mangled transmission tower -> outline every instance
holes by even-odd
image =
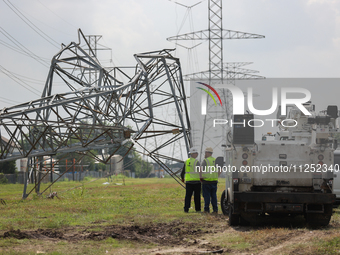
[[[79,30],[79,43],[73,42],[66,46],[62,44],[62,49],[53,57],[46,83],[41,98],[14,106],[2,109],[0,113],[0,135],[9,138],[9,143],[0,142],[0,161],[6,161],[29,157],[30,161],[29,178],[34,179],[35,187],[27,193],[25,188],[23,198],[27,197],[34,189],[39,193],[39,189],[41,180],[52,171],[52,167],[42,170],[43,156],[66,155],[71,152],[75,152],[83,156],[90,156],[101,162],[106,163],[123,147],[128,153],[132,148],[139,152],[143,151],[171,175],[180,183],[179,178],[165,165],[164,160],[170,159],[169,155],[168,146],[178,140],[182,140],[188,151],[191,144],[190,133],[190,124],[188,119],[186,97],[183,85],[181,69],[179,59],[172,56],[170,50],[163,50],[134,55],[137,64],[134,73],[131,77],[122,70],[117,70],[130,80],[126,83],[120,81],[102,67],[83,33]],[[175,109],[179,120],[178,125],[166,115],[162,115],[159,109],[167,105]],[[144,139],[153,139],[162,137],[162,143],[144,148]],[[65,85],[66,91],[59,93],[60,86],[54,86],[55,82],[61,82]],[[81,47],[81,39],[85,42],[90,52]],[[75,162],[67,170],[71,169]]]
[[[209,25],[208,29],[179,35],[168,38],[166,39],[170,41],[187,40],[208,40],[209,44],[209,70],[192,74],[185,75],[184,80],[194,80],[201,81],[203,80],[211,85],[227,83],[235,85],[235,80],[246,79],[263,79],[264,77],[252,74],[254,71],[246,69],[241,69],[240,67],[251,63],[223,63],[223,39],[260,39],[265,37],[262,35],[224,29],[222,23],[222,0],[208,0],[208,19]],[[222,144],[225,144],[226,136],[224,135],[228,132],[222,132],[223,139],[219,139],[216,143],[212,145],[212,142],[217,140],[213,138],[216,134],[212,126],[212,119],[217,118],[231,119],[233,110],[233,102],[231,93],[222,89],[216,89],[223,99],[223,112],[216,113],[213,100],[207,98],[207,114],[204,118],[202,138],[201,144],[199,144],[201,151],[200,155],[202,155],[203,146],[210,144],[209,145],[215,148],[220,148]]]

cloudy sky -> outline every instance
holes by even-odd
[[[0,99],[0,108],[39,97],[47,76],[49,63],[53,55],[58,52],[61,43],[67,44],[77,40],[77,29],[81,28],[86,35],[102,35],[101,45],[112,48],[112,55],[109,51],[102,59],[104,65],[135,65],[133,54],[160,49],[177,47],[172,43],[167,41],[166,38],[177,34],[206,29],[208,25],[207,0],[190,9],[183,7],[174,1],[190,7],[200,0],[127,0],[123,1],[113,0],[57,0],[2,0],[0,4],[0,84],[1,88]],[[340,57],[340,1],[332,0],[223,0],[223,27],[228,29],[265,35],[266,39],[244,40],[225,40],[224,45],[224,60],[230,62],[255,62],[247,68],[260,71],[260,75],[279,78],[298,77],[339,77]],[[191,51],[178,45],[175,54],[181,59],[184,73],[208,70],[208,43],[204,42]],[[190,42],[183,42],[184,47],[190,48],[195,45]],[[21,85],[12,80],[21,80]]]

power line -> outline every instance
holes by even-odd
[[[8,0],[7,0],[8,2],[7,4],[6,0],[3,0],[6,5],[25,23],[39,35],[48,42],[52,45],[57,48],[61,48],[59,46],[60,45],[59,43],[49,36],[38,27],[25,16],[17,7]],[[57,46],[55,45],[59,45]]]
[[[13,46],[9,44],[4,41],[0,40],[0,44],[1,44],[10,49],[21,54],[26,56],[34,58],[32,57],[33,56],[23,51],[18,48],[16,48]],[[38,57],[41,59],[44,59],[40,57]],[[47,62],[47,58],[46,60],[43,60]]]
[[[0,64],[0,71],[3,73],[18,84],[31,92],[38,96],[41,96],[37,93],[39,93],[39,90],[36,89],[19,78],[14,75],[9,71],[2,66]],[[36,91],[38,92],[35,92]]]
[[[12,74],[16,76],[22,77],[21,78],[21,79],[27,81],[25,82],[38,83],[45,85],[45,81],[43,80],[36,79],[25,76],[12,72],[9,72]]]
[[[8,103],[12,103],[10,104],[15,103],[22,103],[14,100],[13,100],[2,97],[0,97],[0,101],[6,103],[7,104]],[[7,102],[3,101],[5,100],[9,102]]]
[[[8,70],[5,70],[9,73],[22,81],[24,81],[36,84],[39,83],[41,85],[45,85],[45,81],[32,78],[25,76],[12,72]],[[19,77],[21,78],[18,78]]]
[[[23,45],[13,37],[4,29],[1,26],[0,29],[0,33],[1,33],[14,44],[25,54],[31,57],[46,67],[48,67],[50,66],[45,63],[48,61],[46,61],[42,58],[38,56],[31,51]],[[5,43],[8,45],[10,44]]]
[[[188,50],[187,72],[195,72],[200,69],[199,68],[198,59],[198,54],[195,46],[198,46],[202,43],[196,44],[192,41],[191,44],[192,47],[187,47],[180,44],[179,45],[176,39],[175,44],[185,48]],[[192,13],[192,8],[205,1],[200,1],[190,6],[185,5],[181,3],[172,0],[168,0],[174,3],[187,9],[186,10],[186,11],[183,18],[179,28],[177,30],[177,37],[184,26],[188,18],[189,22],[190,32],[194,32],[194,25]],[[176,15],[177,17],[177,13],[176,11]]]

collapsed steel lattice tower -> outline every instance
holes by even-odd
[[[30,178],[35,178],[35,187],[27,194],[25,189],[23,195],[24,199],[35,188],[38,193],[41,179],[50,172],[52,167],[41,173],[42,157],[73,152],[83,155],[91,156],[99,161],[107,163],[116,152],[124,146],[129,152],[133,147],[137,151],[143,151],[156,162],[180,183],[179,179],[163,161],[167,159],[176,160],[169,157],[168,146],[181,138],[188,152],[191,144],[190,127],[187,110],[187,105],[179,59],[172,56],[170,50],[163,50],[134,55],[137,64],[133,75],[129,76],[123,69],[116,68],[114,73],[120,73],[129,80],[125,83],[121,81],[102,67],[91,48],[83,33],[79,30],[79,43],[73,42],[66,46],[62,44],[62,49],[53,57],[45,86],[41,98],[14,106],[2,109],[0,113],[0,135],[9,138],[9,143],[0,142],[0,161],[14,160],[27,157],[31,159]],[[178,125],[167,116],[160,109],[167,105],[177,110]],[[146,149],[143,141],[155,137],[162,140],[158,145],[148,143]],[[66,85],[67,91],[59,92],[61,86],[54,86],[55,82],[61,82]],[[88,51],[81,47],[81,39],[85,42],[90,50]],[[34,166],[39,162],[39,170]]]

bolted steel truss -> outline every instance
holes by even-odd
[[[35,158],[31,162],[30,176],[35,176],[35,188],[38,193],[40,182],[43,177],[39,168],[35,166],[43,162],[42,156],[51,156],[73,152],[90,156],[103,163],[107,163],[113,155],[123,147],[145,153],[155,161],[181,184],[178,176],[171,171],[163,161],[168,160],[181,161],[170,157],[168,146],[180,139],[188,152],[191,144],[189,119],[187,109],[187,105],[179,59],[172,56],[171,51],[166,49],[134,55],[136,63],[133,75],[128,75],[124,68],[119,68],[109,71],[102,67],[85,36],[79,29],[79,43],[72,42],[68,45],[62,45],[62,49],[53,57],[45,86],[41,98],[0,110],[0,135],[9,138],[9,142],[5,143],[1,140],[0,145],[0,161],[5,161],[23,158]],[[162,110],[165,106],[175,110],[179,121],[175,122]],[[114,75],[119,73],[129,81],[123,82]],[[160,141],[156,144],[143,141],[156,138]],[[48,168],[43,175],[47,175],[52,168]],[[81,46],[82,40],[89,50]],[[28,195],[26,191],[25,186],[24,197]],[[41,174],[31,174],[35,171]],[[60,88],[61,81],[64,87]]]

